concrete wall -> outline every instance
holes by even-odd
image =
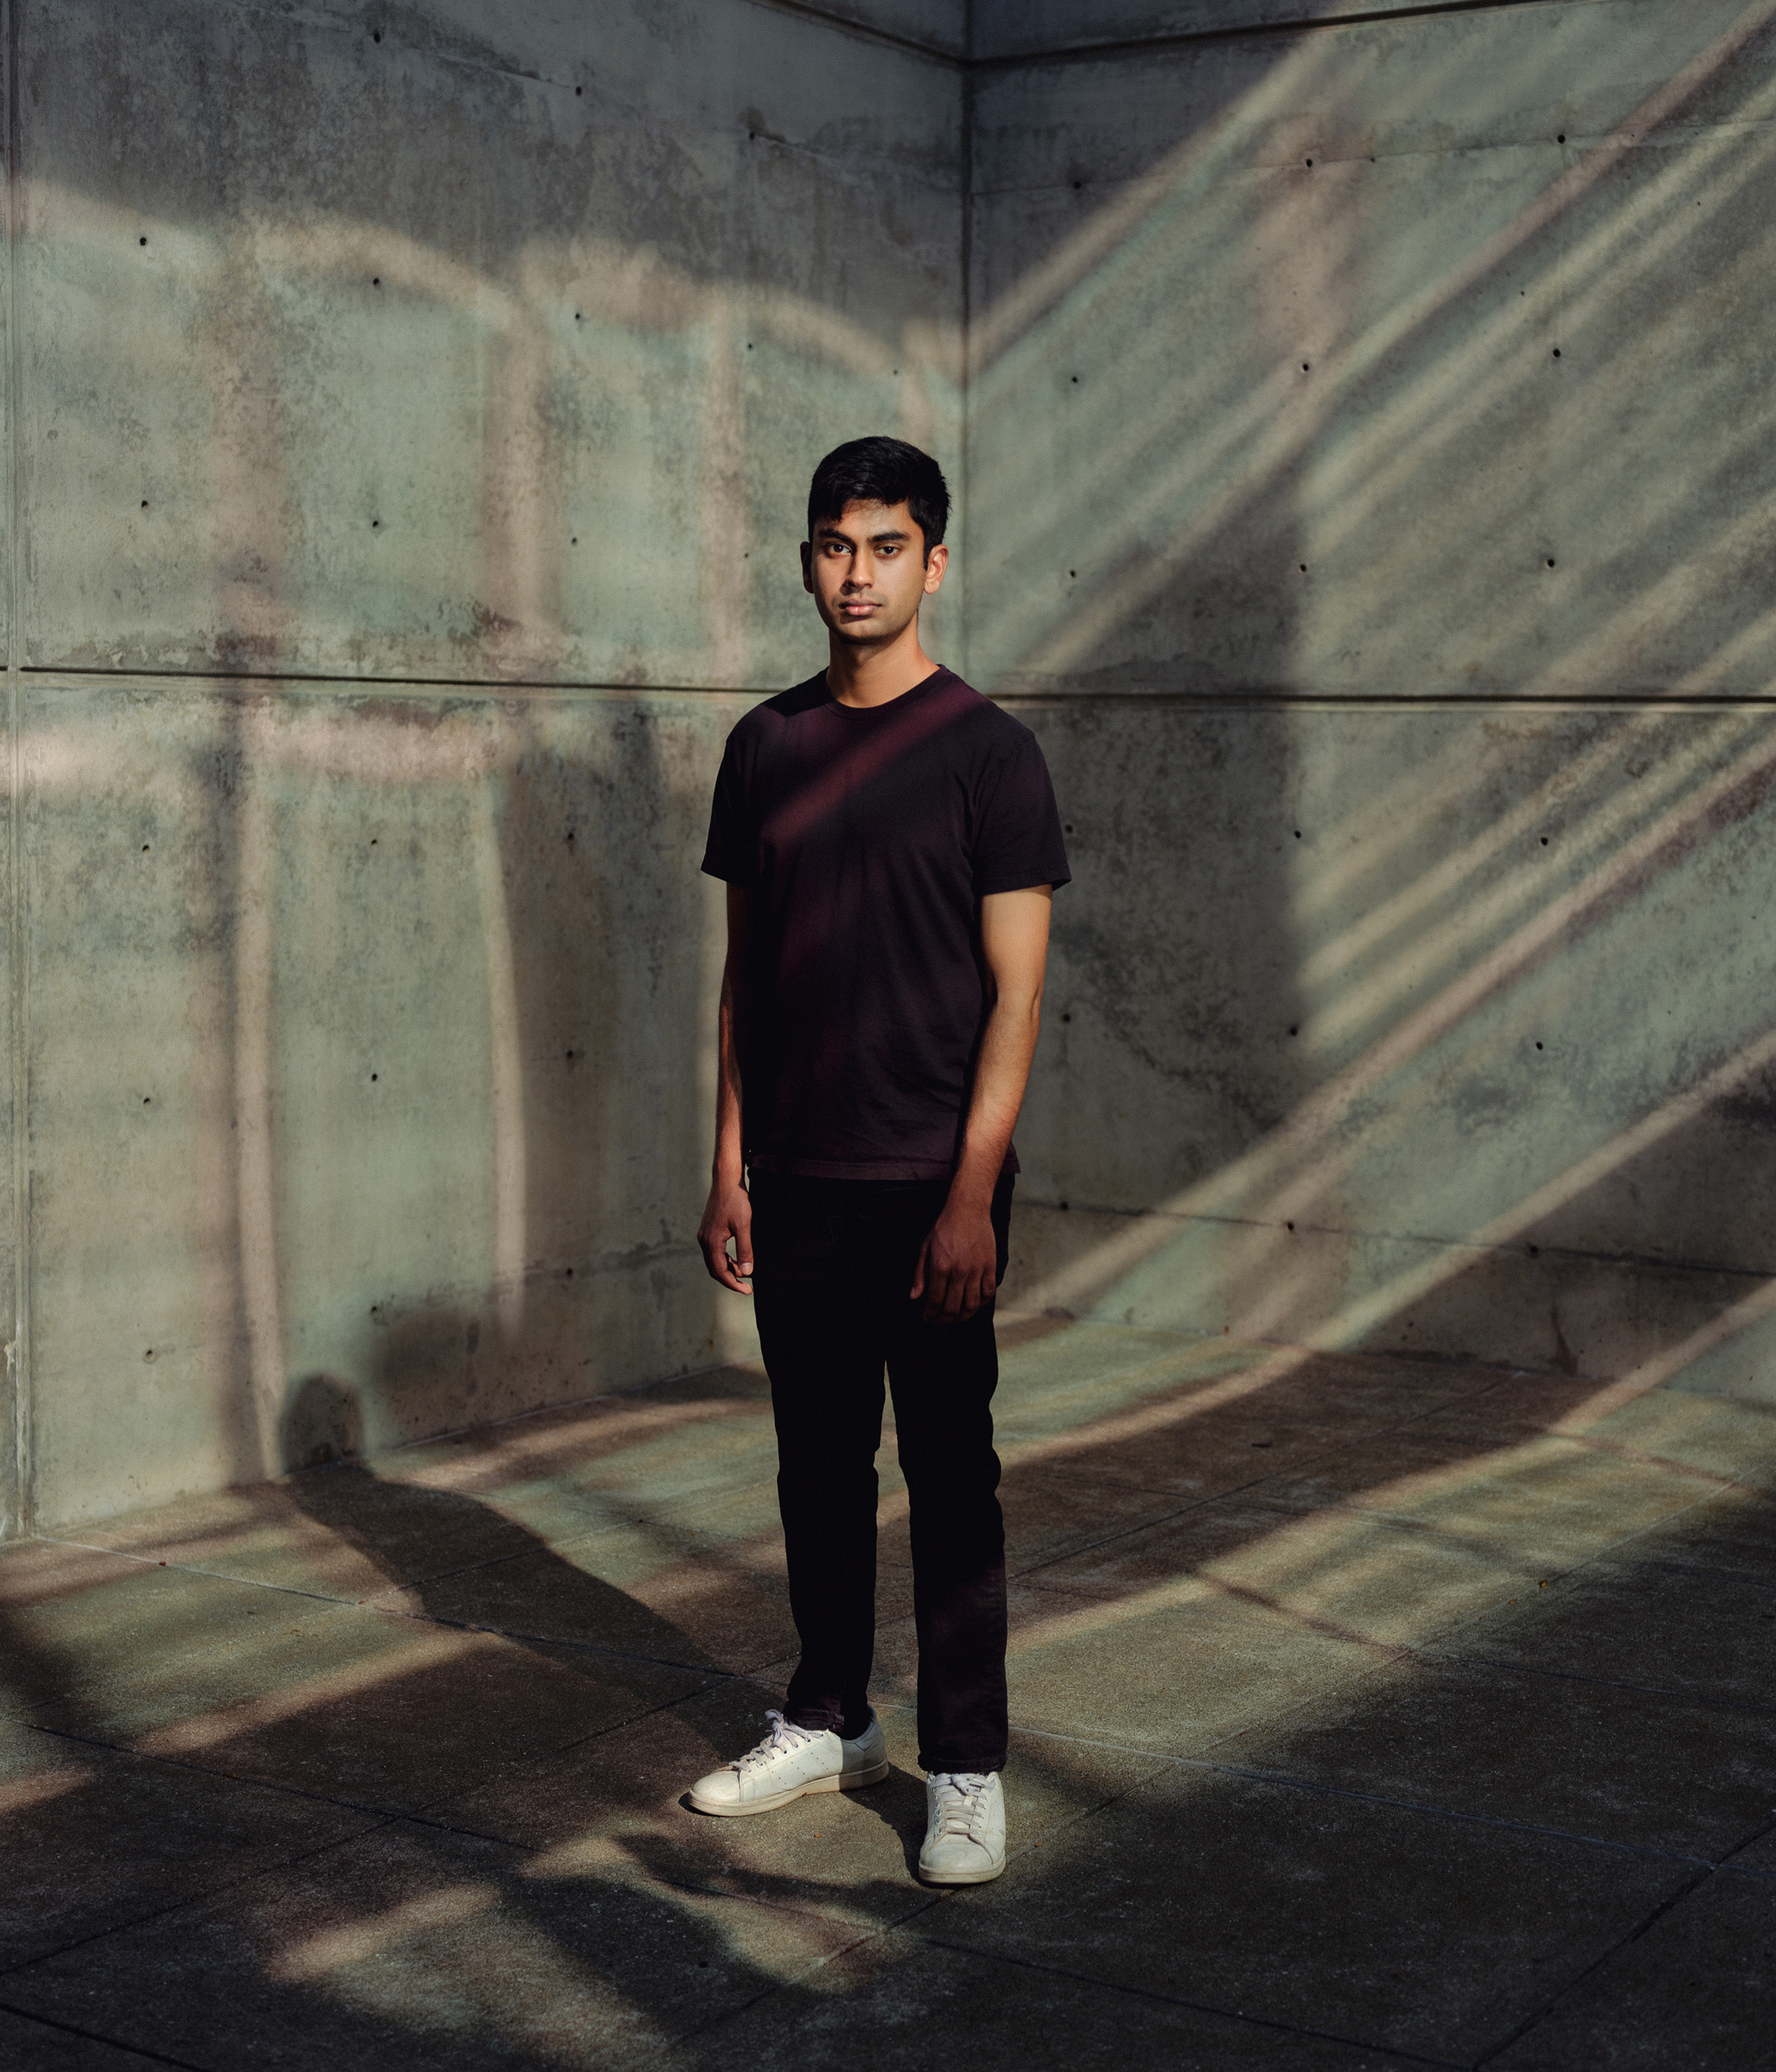
[[[744,704],[820,660],[793,554],[809,462],[837,438],[885,427],[931,444],[963,489],[957,565],[932,640],[1043,733],[1080,874],[1060,903],[1051,1020],[1028,1106],[1014,1300],[1211,1331],[1388,1345],[1766,1393],[1775,1055],[1759,944],[1774,902],[1765,273],[1776,1],[1547,0],[1461,13],[1235,0],[962,7],[957,0],[253,6],[219,0],[7,0],[17,206],[5,253],[7,702],[5,1253],[17,1282],[3,1528],[64,1524],[362,1443],[431,1432],[744,1350],[747,1317],[705,1283],[691,1244],[704,1172],[718,909],[694,866],[719,742]]]
[[[959,459],[961,74],[909,44],[960,41],[960,12],[929,0],[873,0],[845,12],[898,41],[747,0],[680,7],[344,4],[295,11],[193,0],[14,0],[19,215],[11,260],[12,812],[15,1190],[29,1204],[7,1523],[61,1524],[304,1460],[354,1426],[374,1445],[704,1363],[748,1343],[739,1305],[719,1309],[692,1244],[706,1172],[718,898],[694,871],[719,743],[753,691],[796,681],[823,657],[794,554],[811,461],[861,426],[899,430]]]
[[[974,88],[968,663],[1043,734],[1073,829],[1080,884],[1061,901],[1049,1042],[1024,1127],[1021,1300],[1216,1332],[1416,1348],[1776,1396],[1776,1343],[1762,1327],[1776,1263],[1776,1053],[1764,946],[1776,908],[1776,617],[1770,614],[1772,339],[1762,316],[1776,206],[1776,8],[1733,0],[1585,0],[1193,41],[984,70]],[[977,15],[1055,38],[1209,24],[1208,9],[1090,9]],[[1275,19],[1274,10],[1227,5],[1210,27]]]

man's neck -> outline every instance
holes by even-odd
[[[855,647],[830,636],[830,659],[826,674],[827,688],[835,701],[852,707],[868,708],[885,704],[905,695],[933,674],[937,666],[922,649],[916,618],[900,637],[883,648]]]

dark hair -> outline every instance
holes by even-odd
[[[808,538],[812,540],[819,520],[839,518],[853,501],[893,506],[905,502],[923,535],[926,555],[943,540],[951,506],[951,496],[941,468],[929,455],[906,442],[887,437],[870,437],[845,443],[828,453],[816,467],[811,486],[808,509]]]

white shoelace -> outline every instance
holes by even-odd
[[[815,1738],[818,1730],[807,1730],[790,1723],[781,1711],[768,1708],[765,1716],[774,1724],[771,1734],[746,1755],[728,1766],[742,1774],[750,1768],[761,1767],[781,1754],[792,1752]]]
[[[990,1775],[978,1773],[933,1773],[928,1780],[936,1789],[937,1830],[934,1839],[941,1840],[956,1837],[978,1841],[976,1828],[985,1810]]]

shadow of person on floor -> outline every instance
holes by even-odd
[[[364,1419],[356,1390],[331,1376],[305,1378],[293,1393],[282,1423],[286,1491],[295,1507],[341,1545],[361,1555],[400,1596],[399,1608],[449,1626],[496,1633],[523,1646],[571,1652],[597,1668],[600,1678],[651,1697],[656,1670],[678,1669],[715,1680],[730,1676],[694,1639],[599,1575],[593,1554],[569,1561],[544,1537],[484,1499],[455,1489],[380,1476],[361,1457]],[[590,1513],[571,1544],[614,1534],[618,1522],[599,1523]]]
[[[731,1683],[735,1702],[718,1707],[704,1767],[716,1767],[760,1736],[766,1707],[782,1700],[739,1670],[717,1662],[699,1640],[598,1572],[598,1540],[608,1535],[612,1561],[632,1554],[646,1522],[588,1523],[572,1558],[490,1503],[463,1492],[380,1477],[361,1458],[364,1421],[358,1392],[335,1377],[311,1375],[294,1390],[281,1426],[287,1492],[302,1513],[377,1568],[401,1607],[443,1626],[483,1631],[540,1653],[554,1668],[566,1660],[598,1686],[600,1717],[585,1731],[589,1738],[655,1708]],[[916,1861],[926,1820],[922,1780],[897,1767],[883,1786],[860,1797],[898,1837],[910,1872]],[[656,1849],[651,1868],[670,1881],[684,1874],[670,1848]],[[676,1697],[662,1696],[660,1677],[678,1671],[698,1679]],[[691,1772],[676,1803],[699,1828],[709,1825],[688,1803]],[[783,1632],[769,1652],[791,1652],[796,1643],[785,1610]],[[698,1561],[720,1562],[719,1549],[699,1548]]]

